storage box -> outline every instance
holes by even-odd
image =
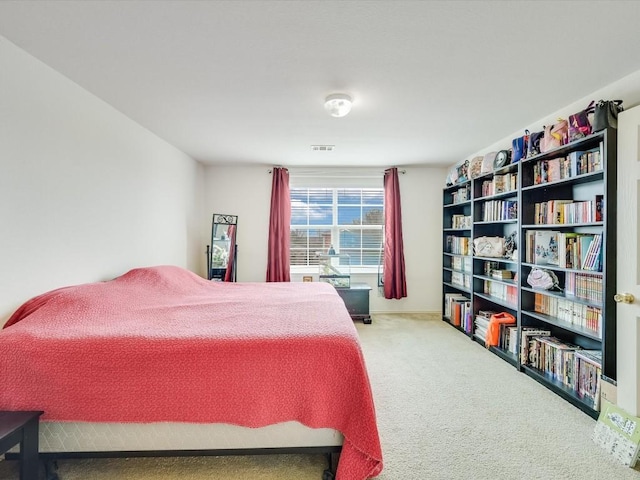
[[[613,405],[617,405],[617,385],[616,381],[609,378],[605,376],[601,376],[601,399],[606,401]]]

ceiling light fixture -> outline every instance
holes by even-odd
[[[352,99],[349,95],[340,93],[335,93],[337,94],[332,94],[326,97],[325,102],[325,108],[330,115],[334,117],[343,117],[347,115],[350,111],[352,106]]]

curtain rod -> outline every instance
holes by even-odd
[[[316,177],[339,178],[377,178],[383,176],[386,170],[376,171],[367,170],[369,171],[345,170],[312,170],[298,171],[289,169],[292,176]],[[401,174],[406,174],[406,170],[400,169],[397,171]],[[267,172],[269,174],[273,173],[273,168],[269,168]],[[286,167],[278,167],[281,168],[288,168]]]

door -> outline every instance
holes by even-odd
[[[617,392],[618,406],[633,416],[640,416],[640,265],[638,228],[640,209],[638,204],[640,197],[640,106],[623,112],[619,115],[617,177],[617,293],[616,299],[617,305]],[[626,293],[636,298],[619,296]]]

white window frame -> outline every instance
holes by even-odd
[[[379,230],[383,233],[383,225],[342,225],[338,224],[338,191],[347,189],[364,191],[369,190],[383,193],[383,187],[331,187],[316,186],[312,187],[291,187],[291,191],[296,190],[303,190],[324,189],[332,191],[332,213],[333,221],[332,225],[290,225],[290,230],[320,230],[325,229],[331,232],[332,245],[336,252],[341,253],[340,236],[340,232],[347,227],[352,230]],[[355,265],[351,263],[351,273],[377,273],[379,269],[379,265]],[[309,265],[291,265],[290,269],[292,273],[317,273],[318,269],[317,265],[311,264]],[[362,244],[358,250],[362,253],[364,251],[373,251],[374,249],[363,248]],[[358,206],[362,208],[368,206],[361,203]],[[374,250],[380,251],[381,247],[379,247]]]

